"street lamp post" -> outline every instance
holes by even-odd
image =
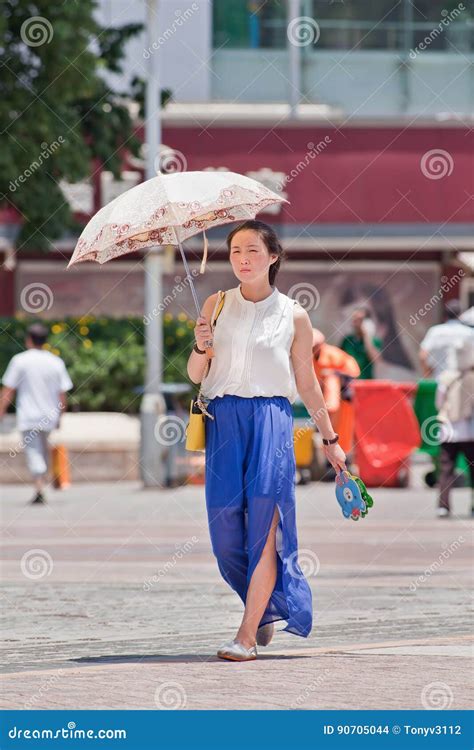
[[[289,66],[289,93],[290,115],[291,119],[296,119],[298,115],[298,106],[300,102],[301,94],[301,47],[291,41],[291,33],[287,33],[287,47]],[[289,0],[287,20],[288,29],[291,29],[290,23],[296,23],[300,15],[300,0]]]
[[[145,487],[164,487],[164,475],[165,467],[163,457],[164,446],[159,442],[155,434],[156,423],[166,412],[165,400],[161,393],[163,338],[162,318],[158,306],[162,296],[163,255],[159,248],[151,248],[144,257],[144,301],[145,323],[144,328],[146,359],[146,372],[144,393],[140,408],[140,461],[141,477]],[[145,105],[146,175],[147,180],[156,176],[155,160],[159,158],[161,139],[160,106],[160,94],[158,70],[158,52],[152,46],[158,37],[157,0],[146,0],[147,12],[147,40],[150,53],[148,61],[148,70]]]

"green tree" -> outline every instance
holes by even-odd
[[[61,179],[72,183],[87,177],[102,164],[118,178],[124,149],[138,156],[140,144],[134,133],[135,128],[125,99],[127,92],[114,92],[100,75],[101,71],[122,72],[124,44],[142,29],[142,24],[130,24],[115,28],[102,28],[95,18],[96,0],[54,3],[49,0],[0,0],[0,124],[5,144],[0,151],[0,198],[2,205],[14,206],[21,214],[23,222],[18,247],[48,248],[50,240],[76,229],[68,204],[58,184]]]

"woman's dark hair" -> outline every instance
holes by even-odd
[[[228,250],[230,251],[232,239],[239,232],[245,230],[253,230],[260,236],[270,254],[276,254],[278,257],[276,261],[269,266],[269,284],[273,286],[282,261],[287,257],[282,247],[276,234],[272,227],[258,220],[248,220],[238,226],[229,233],[226,241]]]

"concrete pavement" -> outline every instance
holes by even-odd
[[[300,560],[313,590],[314,628],[308,640],[280,631],[255,663],[235,664],[216,659],[216,647],[234,635],[243,609],[237,596],[221,581],[210,548],[202,486],[159,491],[143,490],[134,482],[77,485],[63,492],[51,491],[48,506],[27,506],[30,489],[15,484],[2,488],[2,530],[3,612],[8,614],[8,627],[2,644],[4,671],[2,688],[3,708],[180,708],[343,709],[366,708],[466,708],[472,704],[470,689],[472,671],[470,601],[472,523],[467,489],[453,491],[454,518],[440,521],[434,517],[435,491],[424,488],[418,471],[412,489],[373,489],[375,504],[367,518],[356,523],[342,518],[331,485],[313,484],[296,488]]]

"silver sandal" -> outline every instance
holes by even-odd
[[[257,650],[255,645],[248,649],[239,642],[235,640],[232,640],[222,645],[216,653],[219,658],[233,661],[246,661],[255,660],[257,657]]]

